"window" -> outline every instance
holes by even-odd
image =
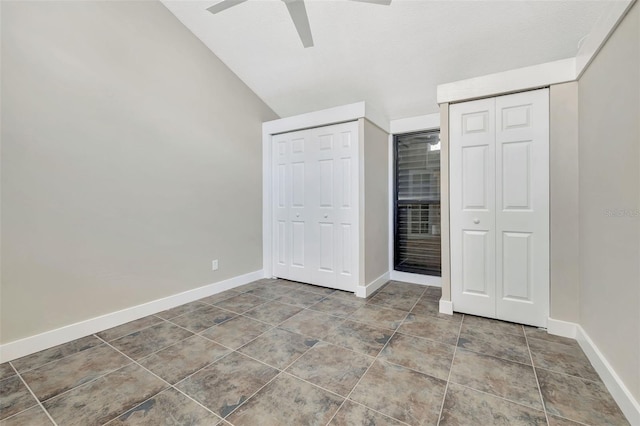
[[[398,135],[394,137],[395,151],[395,234],[394,269],[400,271],[440,276],[441,272],[440,207],[440,147],[439,130]]]

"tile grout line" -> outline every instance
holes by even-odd
[[[285,370],[289,367],[313,348],[314,346],[310,347],[298,357],[293,360],[282,369],[277,368],[258,360],[253,358],[238,351],[234,351],[241,355],[248,356],[248,357],[277,370],[279,372],[271,379],[249,396],[246,400],[241,403],[226,415],[223,420],[231,424],[233,424],[226,419],[247,403],[253,397],[277,378],[284,374],[286,374],[293,376],[289,373],[285,373]],[[275,329],[278,326],[274,326]]]
[[[441,421],[443,413],[445,403],[451,378],[454,363],[457,350],[462,327],[464,323],[466,316],[463,314],[462,320],[461,320],[456,341],[456,345],[454,347],[454,351],[451,362],[448,376],[446,382],[444,393],[438,418],[437,425],[439,425]]]
[[[528,367],[532,367],[532,364],[527,364],[524,362],[516,361],[512,359],[509,359],[494,355],[483,352],[480,352],[477,350],[470,349],[465,347],[461,347],[464,351],[479,355],[486,357],[493,358],[501,361],[505,361],[505,362],[517,364]]]
[[[16,372],[23,373],[31,372],[32,371],[53,363],[67,358],[83,352],[101,345],[103,343],[99,343],[99,344],[77,351],[56,359],[53,359],[42,364],[40,364],[35,367],[29,368],[22,371],[17,370],[15,366],[12,365]],[[77,340],[83,339],[90,336],[95,337],[94,333],[74,340],[58,345],[27,355],[23,357],[18,358],[11,361],[6,361],[12,363],[21,359],[53,348],[73,342]]]
[[[198,372],[214,363],[219,361],[234,352],[258,362],[271,368],[274,368],[274,367],[264,362],[254,358],[249,355],[240,352],[237,350],[260,337],[264,334],[276,328],[278,328],[292,317],[305,310],[331,316],[332,314],[322,311],[316,311],[310,308],[326,300],[340,300],[340,298],[336,297],[333,292],[330,294],[325,294],[301,290],[302,292],[323,297],[321,299],[305,307],[300,306],[287,303],[276,299],[283,296],[271,299],[249,293],[251,290],[243,292],[238,292],[235,290],[238,294],[222,300],[223,301],[236,296],[247,294],[263,299],[263,302],[241,313],[237,313],[211,303],[203,302],[199,299],[195,301],[205,305],[201,307],[189,312],[169,318],[163,318],[155,314],[149,314],[159,321],[157,323],[132,331],[129,333],[115,338],[110,341],[108,341],[97,335],[97,333],[87,336],[92,336],[102,342],[101,344],[105,344],[131,361],[131,362],[121,367],[103,374],[87,382],[74,387],[66,391],[47,399],[48,400],[52,399],[69,392],[74,389],[81,386],[95,381],[105,376],[121,369],[132,363],[137,365],[162,381],[168,384],[170,388],[172,388],[203,407],[217,417],[219,416],[180,390],[145,367],[140,364],[140,363],[112,345],[113,342],[129,335],[155,326],[165,322],[176,326],[190,332],[192,334],[184,338],[172,343],[146,355],[142,359],[146,358],[191,338],[195,336],[199,336],[205,339],[221,346],[231,351],[229,353],[222,356],[181,380],[179,383],[185,380]],[[201,335],[205,331],[220,325],[240,316],[271,326],[270,328],[249,341],[237,349],[233,349],[214,340]],[[235,315],[235,316],[226,321],[211,326],[199,332],[195,332],[172,322],[171,320],[183,315],[190,314],[207,307],[212,306]],[[290,317],[275,325],[253,318],[243,315],[247,312],[265,304],[269,302],[276,302],[281,303],[298,308],[300,308],[300,311]],[[411,310],[404,315],[404,317],[389,339],[375,357],[372,356],[373,360],[367,371],[375,363],[383,349],[387,346],[392,337],[396,334],[397,330],[406,319],[411,312]],[[284,369],[275,368],[279,373],[274,378],[274,379],[282,374],[289,367],[313,348],[312,346],[286,366]],[[42,404],[28,386],[15,367],[11,364],[12,368],[14,369],[21,380],[27,387],[38,403],[48,416],[51,417]],[[342,322],[346,321],[355,312],[368,304],[366,302],[359,306],[352,312],[343,317],[341,316],[336,316],[336,319]],[[41,367],[44,365],[55,362],[78,353],[85,351],[87,349],[70,354],[57,360],[53,360],[33,368],[25,371],[30,371]],[[335,394],[335,392],[330,391],[296,376],[288,372],[285,373],[310,384],[311,385]],[[417,298],[411,309],[413,309],[425,293],[428,287],[426,286]],[[381,308],[393,310],[404,311],[399,309],[388,307],[383,305],[373,304]],[[359,355],[360,353],[349,348],[344,348]],[[230,414],[245,403],[245,401],[233,410]],[[368,323],[357,321],[355,321],[361,324],[369,325]],[[322,339],[318,339],[318,341],[324,341],[327,343],[332,344]],[[117,416],[110,420],[109,419],[108,423],[113,421]],[[365,372],[358,382],[362,379],[366,373],[366,370]],[[379,412],[368,407],[367,408],[373,411]],[[387,417],[387,414],[379,413]],[[163,392],[166,388],[157,393]],[[361,405],[365,405],[355,402],[354,403]],[[353,388],[349,394],[349,395],[353,392]],[[296,331],[292,333],[299,334]],[[134,408],[141,404],[137,404]],[[370,356],[365,354],[365,356],[370,357]],[[337,394],[336,395],[341,397],[341,395]],[[152,395],[149,399],[153,397]]]
[[[196,336],[200,335],[194,332],[176,324],[172,323],[168,320],[162,319],[163,321],[187,331],[191,333],[191,335],[167,345],[160,348],[143,356],[141,360],[149,357],[158,353],[175,345]],[[92,336],[94,336],[114,349],[118,352],[126,356],[128,359],[134,359],[127,355],[122,351],[111,344],[120,338],[108,341],[95,334]],[[133,332],[128,335],[121,337],[126,337],[136,332]],[[159,323],[154,325],[161,324]]]
[[[564,372],[550,369],[550,368],[541,367],[537,367],[533,367],[540,370],[544,370],[551,373],[558,375],[567,376],[576,379],[605,386],[606,387],[602,381],[603,380],[593,380],[571,374]]]
[[[503,397],[484,391],[474,388],[468,385],[466,385],[453,381],[450,382],[458,386],[463,387],[472,391],[497,399],[501,400],[529,409],[543,413],[543,410],[524,404],[521,402],[516,401]]]
[[[333,419],[342,408],[347,400],[351,400],[349,399],[354,391],[358,386],[362,380],[367,374],[371,368],[379,359],[380,354],[381,354],[395,335],[397,331],[402,325],[412,310],[418,302],[426,290],[426,286],[418,297],[412,307],[405,315],[401,321],[392,334],[375,356],[373,361],[368,367],[362,376],[358,380],[355,385],[351,390],[338,409],[329,420],[327,423],[327,426],[330,424]],[[396,420],[400,421],[392,416],[387,416]],[[364,407],[372,409],[366,405],[362,404]],[[384,286],[375,293],[377,294]]]
[[[533,359],[526,332],[523,326],[522,330],[524,334],[528,352],[530,357],[532,370],[533,370],[536,383],[540,400],[547,424],[548,425],[550,424],[543,395],[542,394],[541,388],[537,373]]]
[[[127,336],[131,334],[145,330],[161,323],[166,320],[160,317],[155,314],[153,314],[122,324],[120,326],[112,327],[110,329],[119,327],[138,320],[146,318],[152,316],[159,320],[158,322],[138,329],[133,330],[126,334],[118,336],[114,338],[110,339],[110,341],[114,341]],[[110,330],[107,329],[91,334],[91,336],[97,337],[98,334]],[[102,339],[102,337],[99,338]]]
[[[10,366],[15,370],[16,374],[26,388],[35,400],[37,404],[44,412],[49,419],[53,424],[53,425],[57,426],[57,423],[33,391],[18,371],[13,365],[12,362],[9,362]],[[27,408],[30,409],[36,406],[36,405]],[[26,410],[20,411],[20,413],[26,411]]]
[[[184,393],[173,385],[156,374],[152,371],[142,365],[135,360],[111,345],[105,341],[105,343],[121,354],[129,359],[134,364],[151,374],[169,386],[161,390],[155,394],[146,399],[144,402],[149,399],[170,388],[174,389],[188,398],[192,400],[213,414],[218,417],[217,414],[210,410],[206,407],[200,403]],[[123,414],[140,405],[138,404],[134,406],[115,416],[111,419],[104,423],[105,424],[110,422],[116,419]],[[218,360],[223,358],[227,356],[228,354],[219,358]]]
[[[131,361],[121,366],[108,371],[93,378],[92,379],[74,386],[59,393],[49,397],[41,402],[47,402],[60,396],[68,393],[75,389],[88,384],[92,383],[105,376],[121,369],[131,364]],[[105,345],[110,347],[130,360],[131,358],[112,346],[110,343],[105,341],[101,338],[97,336],[92,335],[101,341],[102,343],[91,348],[78,352],[72,355],[78,354],[90,349],[96,348],[100,346]]]

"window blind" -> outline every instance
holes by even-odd
[[[394,268],[400,271],[436,275],[441,275],[440,198],[440,146],[439,131],[395,135],[395,255]]]

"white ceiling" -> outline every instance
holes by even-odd
[[[250,0],[214,15],[205,10],[218,1],[181,1],[163,0],[164,4],[234,72],[281,117],[289,116],[364,100],[390,120],[437,112],[436,88],[439,84],[576,56],[579,41],[590,32],[598,18],[607,10],[607,1],[461,1],[395,0],[388,6],[345,0],[305,0],[315,46],[304,50],[283,2],[278,0]]]

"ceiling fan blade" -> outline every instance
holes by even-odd
[[[215,14],[237,5],[246,1],[248,0],[223,0],[219,2],[208,8],[206,9],[213,14]]]
[[[361,2],[377,4],[382,5],[390,5],[392,0],[351,0],[353,1],[357,1]]]
[[[304,47],[311,47],[314,45],[305,5],[303,0],[283,0],[285,3]]]

